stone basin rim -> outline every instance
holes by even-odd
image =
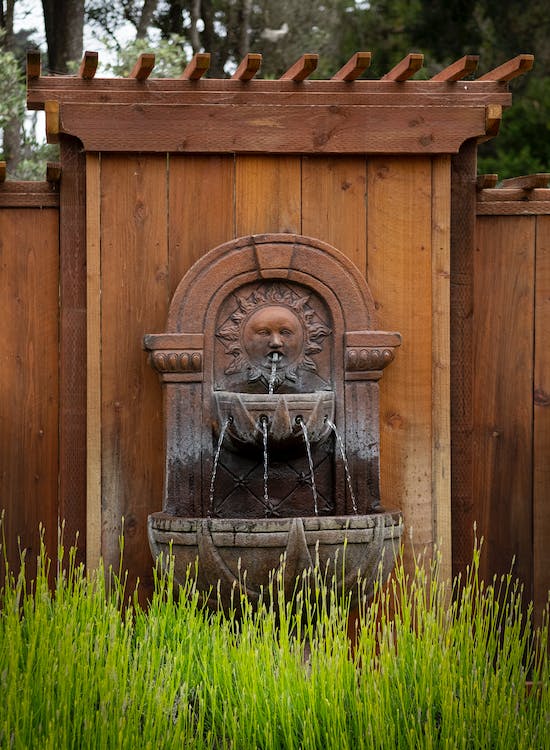
[[[274,518],[216,518],[188,517],[172,515],[161,511],[149,515],[148,524],[152,529],[178,531],[192,531],[202,526],[205,520],[210,531],[215,532],[225,532],[230,531],[250,533],[266,533],[290,530],[294,521],[298,519],[302,521],[305,531],[348,530],[370,528],[375,528],[383,518],[385,527],[390,528],[394,527],[401,528],[403,524],[402,512],[398,510],[388,510],[383,513],[351,515],[323,516],[305,516]]]

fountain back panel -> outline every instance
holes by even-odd
[[[311,564],[321,547],[330,558],[345,544],[357,553],[354,562],[348,550],[346,566],[353,579],[374,554],[377,566],[383,545],[400,537],[402,530],[400,513],[384,511],[379,490],[379,379],[400,344],[400,335],[376,329],[373,299],[366,282],[354,265],[338,250],[318,240],[297,235],[279,234],[242,237],[211,250],[189,270],[178,286],[171,303],[166,333],[146,335],[144,345],[163,383],[166,432],[166,463],[163,511],[149,517],[149,537],[154,556],[165,550],[170,541],[186,549],[176,549],[176,572],[183,576],[186,565],[198,556],[201,581],[206,589],[224,580],[229,590],[244,568],[255,570],[246,583],[253,598],[267,582],[270,569],[277,566],[285,552],[288,582]]]

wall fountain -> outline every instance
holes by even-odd
[[[163,510],[148,517],[149,542],[154,557],[173,548],[176,580],[184,580],[187,567],[198,559],[198,587],[210,595],[209,603],[228,605],[237,581],[246,588],[249,598],[256,600],[285,555],[284,577],[286,593],[291,593],[297,576],[317,562],[330,571],[337,558],[340,573],[345,556],[345,574],[339,577],[338,585],[351,592],[359,574],[372,583],[382,558],[385,572],[391,570],[403,528],[401,514],[382,507],[379,483],[379,379],[400,344],[400,334],[376,330],[373,299],[365,279],[349,259],[333,247],[316,239],[288,234],[245,236],[213,249],[192,266],[177,287],[170,306],[166,333],[145,335],[144,346],[163,383],[166,450]]]

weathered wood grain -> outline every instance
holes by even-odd
[[[0,302],[1,310],[0,347],[0,512],[5,511],[3,534],[6,542],[7,560],[14,571],[19,569],[19,546],[25,551],[28,579],[34,578],[39,547],[39,524],[44,523],[44,540],[49,553],[55,561],[57,549],[59,439],[58,434],[59,385],[58,378],[58,333],[59,319],[58,296],[59,278],[58,211],[54,209],[5,209],[0,212]],[[3,568],[3,553],[0,557],[0,568]]]
[[[101,293],[102,507],[102,550],[107,563],[115,563],[118,557],[118,537],[124,516],[125,552],[132,581],[140,574],[144,594],[150,593],[152,570],[150,552],[146,543],[146,522],[148,513],[158,509],[161,502],[163,467],[163,439],[161,393],[156,375],[148,365],[142,346],[144,333],[163,330],[166,321],[168,300],[167,201],[166,158],[155,156],[132,157],[101,157],[101,263],[102,285]]]
[[[52,119],[51,131],[53,139],[57,131],[79,137],[88,151],[114,151],[252,153],[296,154],[301,153],[342,153],[405,154],[456,153],[467,138],[484,136],[487,128],[485,107],[472,105],[467,107],[418,105],[387,107],[375,105],[301,105],[289,104],[284,107],[270,104],[238,106],[223,104],[97,104],[65,102],[59,114],[60,121]],[[111,122],[117,122],[118,127],[113,129]]]
[[[432,379],[433,402],[432,413],[432,489],[435,541],[440,547],[441,560],[440,573],[443,580],[451,580],[452,574],[451,468],[450,400],[450,235],[451,213],[451,173],[450,156],[434,157],[432,168],[432,340],[433,344]]]
[[[60,378],[60,425],[59,492],[59,516],[66,524],[65,542],[72,545],[78,532],[78,561],[84,561],[86,546],[86,294],[86,222],[85,185],[85,156],[76,140],[61,137],[60,150],[63,179],[60,185],[60,240],[60,275],[59,286],[60,320],[59,364]]]
[[[474,518],[473,455],[472,441],[473,435],[472,391],[474,374],[473,348],[473,251],[475,238],[476,182],[476,165],[477,143],[470,141],[462,147],[458,155],[451,157],[451,203],[450,318],[451,396],[451,495],[453,575],[463,572],[472,559]]]
[[[547,601],[550,590],[550,551],[549,547],[550,531],[550,210],[547,216],[537,217],[536,240],[535,314],[534,389],[534,430],[533,463],[533,594],[537,623],[541,622],[543,608]]]
[[[299,157],[249,156],[238,156],[236,160],[235,191],[235,236],[273,232],[301,233],[301,161]]]
[[[387,507],[400,507],[404,513],[405,522],[414,544],[420,550],[433,543],[432,512],[432,199],[432,168],[430,159],[394,158],[369,158],[368,165],[368,281],[374,296],[381,329],[399,331],[402,335],[402,344],[395,360],[385,373],[380,385],[381,473],[382,503]]]
[[[534,247],[535,218],[530,217],[510,217],[496,222],[486,218],[478,218],[474,262],[474,315],[473,456],[474,517],[477,522],[477,533],[486,539],[482,556],[482,573],[487,580],[509,571],[515,556],[515,573],[527,587],[526,596],[531,599],[532,563],[532,455],[533,403]]]
[[[101,541],[102,517],[101,454],[102,419],[101,400],[101,269],[101,166],[99,154],[88,154],[86,158],[86,234],[87,316],[86,415],[86,562],[88,569],[96,569],[102,556]]]
[[[302,163],[302,233],[307,236],[317,237],[333,245],[348,256],[366,277],[366,161],[364,157],[304,157]]]
[[[233,156],[195,156],[169,155],[169,222],[168,227],[169,249],[169,288],[171,297],[178,283],[191,265],[209,250],[233,238],[235,217],[234,200],[234,181],[235,165]]]

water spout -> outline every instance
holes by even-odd
[[[318,516],[318,499],[316,486],[315,482],[313,461],[312,457],[311,448],[306,425],[304,421],[301,417],[297,417],[296,421],[300,426],[302,430],[308,458],[310,470],[311,483],[314,505],[314,510],[315,516]]]
[[[273,352],[271,355],[271,360],[272,360],[270,377],[268,386],[269,388],[268,393],[273,396],[276,376],[277,363],[280,357],[279,352]]]
[[[326,419],[327,423],[334,433],[337,441],[343,462],[345,471],[346,479],[354,513],[356,516],[358,513],[355,496],[352,485],[352,481],[347,458],[343,441],[334,423],[330,419]]]
[[[213,515],[214,511],[214,496],[215,482],[217,471],[222,445],[228,425],[232,422],[232,417],[228,417],[223,424],[219,435],[217,447],[214,458],[211,477],[209,497],[209,516]]]

